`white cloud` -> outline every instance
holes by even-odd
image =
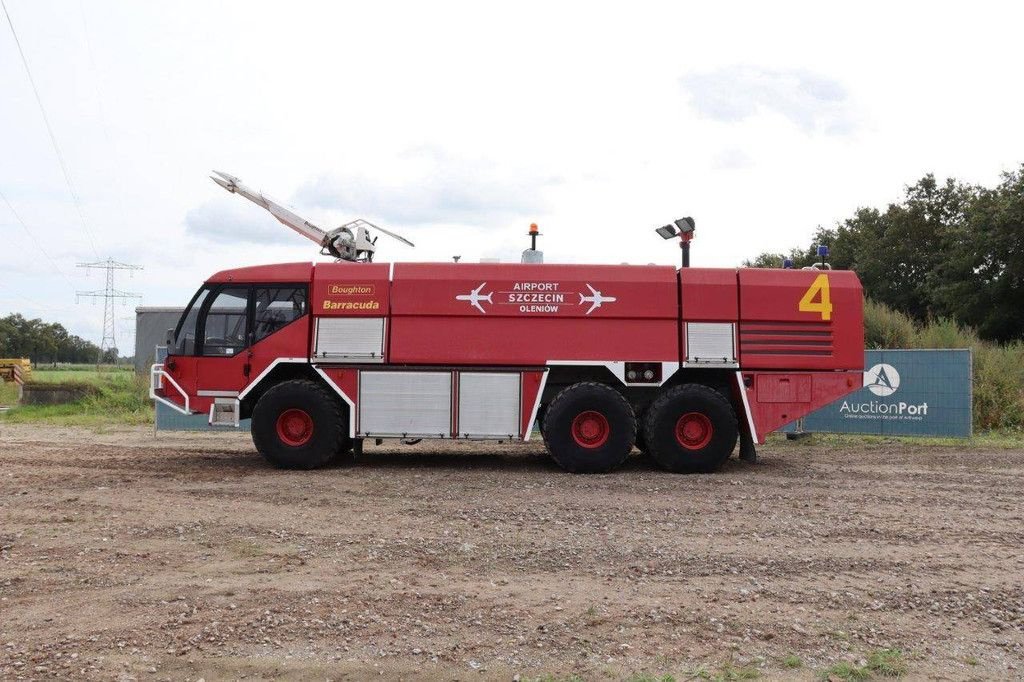
[[[737,123],[760,114],[773,113],[780,115],[807,133],[848,134],[857,127],[857,120],[848,94],[840,81],[803,69],[769,69],[751,65],[735,65],[704,72],[689,74],[681,79],[682,86],[689,95],[693,107],[701,115],[723,123]]]
[[[295,233],[284,227],[262,209],[242,198],[230,198],[226,196],[207,201],[185,213],[185,233],[206,240],[228,243],[249,242],[267,244],[292,244],[297,240]]]
[[[451,224],[486,225],[497,220],[535,215],[546,211],[549,205],[546,194],[558,184],[557,178],[543,177],[524,169],[503,166],[489,160],[456,158],[434,147],[421,147],[401,153],[384,172],[367,174],[358,170],[325,173],[302,184],[295,195],[296,203],[322,209],[339,210],[354,216],[367,216],[397,225]]]
[[[749,155],[744,150],[737,148],[727,148],[715,155],[712,164],[713,168],[725,170],[733,170],[745,168],[751,166],[753,162]]]

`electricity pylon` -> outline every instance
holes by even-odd
[[[101,269],[105,270],[106,287],[102,290],[76,292],[76,304],[83,298],[104,298],[104,310],[103,333],[97,360],[97,365],[101,363],[106,350],[117,347],[116,343],[114,301],[119,299],[123,301],[134,299],[141,299],[141,295],[131,292],[122,291],[114,288],[114,271],[119,270],[134,271],[144,269],[140,266],[122,263],[109,258],[104,261],[77,264],[77,267],[88,269]],[[117,365],[118,358],[114,357]]]

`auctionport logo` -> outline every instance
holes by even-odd
[[[895,393],[900,385],[900,375],[896,368],[891,365],[883,363],[878,363],[864,373],[864,386],[868,388],[875,396],[886,397]]]
[[[844,399],[838,412],[846,418],[864,419],[907,420],[922,421],[928,414],[928,403],[912,404],[904,401],[890,402],[875,400],[857,403]],[[864,372],[863,385],[875,396],[886,398],[896,393],[901,384],[901,378],[897,369],[890,364],[879,363]]]

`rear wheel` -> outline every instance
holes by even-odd
[[[351,442],[347,434],[347,420],[340,402],[320,385],[309,380],[292,380],[273,386],[260,397],[253,410],[251,427],[253,442],[262,456],[279,468],[310,469],[325,465],[332,457],[345,456],[351,452]]]
[[[667,390],[652,403],[645,414],[643,427],[647,450],[663,468],[679,473],[716,471],[732,452],[738,437],[737,419],[731,404],[721,393],[707,386],[696,384],[683,384]]]
[[[588,382],[581,382],[565,388],[551,402],[546,411],[542,425],[542,433],[546,447],[554,460],[565,470],[576,473],[595,473],[606,472],[620,465],[628,456],[633,444],[636,428],[632,407],[617,390],[603,384]]]

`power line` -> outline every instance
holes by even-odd
[[[53,259],[42,246],[14,208],[10,201],[0,189],[0,196],[9,209],[16,220],[35,244],[39,250],[49,261],[58,274],[66,281],[69,286],[73,286],[71,282]]]
[[[111,138],[103,104],[104,94],[100,80],[90,37],[84,0],[80,0],[79,4],[82,23],[84,41],[92,70],[93,76],[92,80],[96,97],[97,108],[104,137],[110,150],[109,158],[113,160],[116,168],[118,156],[116,147]],[[126,225],[129,223],[123,199],[124,191],[123,173],[114,172],[114,176],[118,190],[116,194],[121,215]]]
[[[92,233],[84,214],[79,197],[74,188],[73,183],[62,153],[51,125],[37,87],[33,77],[26,57],[4,0],[0,0],[0,6],[2,6],[35,97],[65,180],[68,189],[79,217],[83,225],[90,245],[95,255],[99,259],[99,254],[96,248]]]
[[[71,308],[64,308],[54,307],[40,302],[34,299],[28,297],[6,286],[0,285],[0,292],[6,292],[12,296],[25,301],[35,307],[50,312],[70,312]]]

